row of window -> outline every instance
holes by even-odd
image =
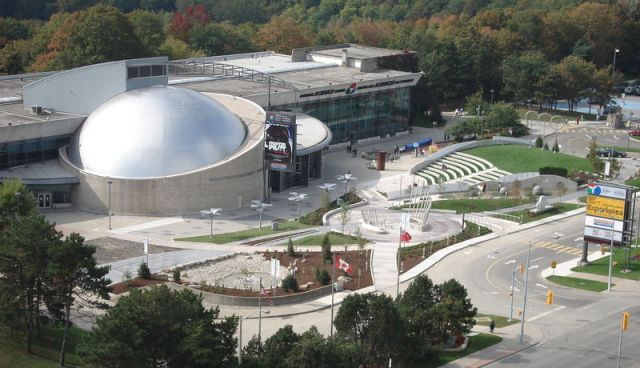
[[[141,78],[145,77],[158,76],[162,76],[167,75],[166,65],[143,65],[141,66],[131,66],[127,68],[127,79]]]
[[[33,162],[37,162],[46,160],[57,159],[58,155],[58,148],[69,143],[70,136],[57,136],[38,139],[27,140],[0,144],[0,169],[13,167]]]

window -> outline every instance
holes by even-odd
[[[154,65],[150,68],[152,68],[152,73],[151,71],[152,76],[160,76],[165,75],[164,69],[165,69],[163,65]]]
[[[142,77],[147,77],[151,76],[151,66],[140,66],[139,69],[139,76]]]
[[[129,79],[138,78],[139,74],[138,73],[138,67],[128,67],[127,70],[127,79]]]

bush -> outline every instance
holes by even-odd
[[[331,282],[331,278],[327,270],[322,270],[316,269],[316,280],[323,286],[329,285]]]
[[[536,139],[535,143],[535,147],[540,148],[542,148],[544,143],[542,138],[539,135]]]
[[[549,147],[547,143],[544,143],[543,148],[543,149],[548,151],[549,149]]]
[[[288,240],[287,251],[287,255],[291,257],[295,257],[296,255],[292,239],[290,237]]]
[[[327,210],[323,208],[324,209],[319,209],[301,217],[300,222],[307,225],[322,225],[322,217],[327,211]]]
[[[151,272],[146,262],[142,262],[139,267],[137,274],[139,278],[146,279],[151,279]]]
[[[566,168],[558,167],[541,167],[539,170],[539,174],[542,175],[554,175],[563,177],[567,177],[568,175],[568,171]]]
[[[175,268],[177,269],[174,269],[172,274],[173,276],[173,281],[176,283],[180,283],[181,281],[181,272],[180,268]]]
[[[330,239],[330,234],[326,233],[322,241],[322,257],[325,263],[332,263],[332,257]]]
[[[283,279],[282,284],[282,288],[287,292],[291,291],[296,292],[297,292],[299,288],[298,286],[297,279],[292,275],[288,275]]]

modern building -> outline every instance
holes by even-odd
[[[421,74],[391,70],[386,65],[405,64],[416,58],[412,52],[347,45],[295,49],[290,56],[269,52],[242,54],[173,61],[160,57],[110,62],[59,72],[0,77],[0,179],[19,177],[31,188],[41,208],[75,207],[89,211],[137,214],[171,214],[192,213],[208,207],[236,208],[247,206],[251,200],[263,198],[265,181],[275,192],[294,186],[308,186],[310,180],[322,177],[323,152],[332,141],[338,143],[405,132],[409,121],[410,88],[417,83]],[[265,109],[295,112],[297,120],[297,156],[292,172],[266,171],[263,159]]]

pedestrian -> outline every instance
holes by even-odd
[[[357,156],[357,149],[355,148],[352,149],[353,155],[353,157],[356,158]]]
[[[350,153],[352,148],[351,144],[350,142],[347,146],[347,153]]]
[[[495,328],[495,323],[493,319],[491,319],[489,327],[490,331],[490,333],[493,333]]]

